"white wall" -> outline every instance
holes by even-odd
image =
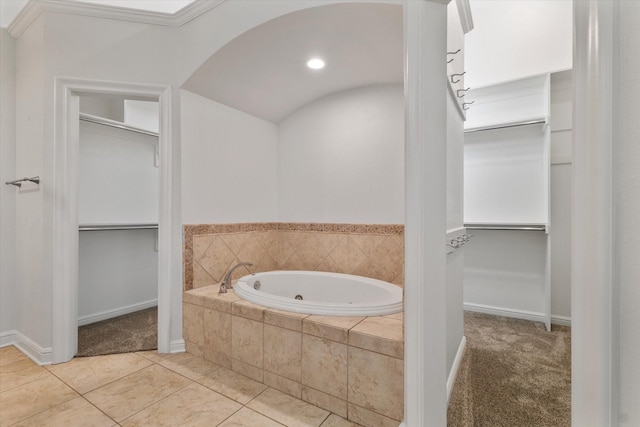
[[[16,118],[15,109],[16,74],[15,41],[5,29],[0,29],[0,346],[2,342],[2,334],[15,329],[17,324],[14,311],[16,294],[15,259],[15,240],[16,236],[15,227],[15,200],[17,191],[16,187],[4,185],[4,182],[16,179],[15,168],[15,141],[16,135],[15,122]]]
[[[176,162],[172,171],[173,198],[170,202],[174,208],[170,232],[175,242],[181,242],[182,230],[181,205],[180,94],[179,87],[212,53],[249,28],[286,13],[322,4],[322,2],[226,2],[178,28],[60,13],[44,12],[18,37],[16,48],[17,83],[16,88],[16,174],[41,175],[43,179],[38,191],[16,194],[16,274],[18,295],[14,297],[17,329],[36,346],[37,358],[46,363],[52,342],[53,224],[54,213],[52,176],[54,172],[54,85],[56,76],[69,76],[94,80],[159,84],[173,87],[172,95],[172,154]],[[176,266],[170,279],[171,287],[165,295],[170,301],[170,342],[176,342],[182,337],[181,291],[181,247],[178,243],[171,251],[170,262]],[[196,207],[195,212],[207,218],[206,207],[201,210]],[[201,195],[207,193],[206,183],[200,183]]]
[[[159,131],[159,103],[155,101],[150,101],[132,100],[128,99],[124,101],[124,122],[129,125],[142,129],[158,133]]]
[[[285,222],[383,223],[404,224],[404,98],[402,85],[380,85],[353,89],[322,98],[302,108],[281,122],[278,127],[279,138],[278,161],[278,220]]]
[[[640,425],[640,334],[638,330],[640,323],[640,265],[638,258],[640,251],[640,181],[640,146],[639,142],[640,128],[640,121],[637,116],[637,107],[640,103],[640,59],[638,55],[640,48],[640,3],[632,1],[620,1],[619,6],[618,25],[615,34],[620,46],[619,60],[615,61],[618,81],[614,95],[614,164],[613,169],[615,190],[613,194],[614,218],[614,240],[616,248],[614,255],[614,285],[617,290],[615,296],[612,313],[617,314],[619,326],[618,346],[619,364],[619,418],[620,426],[629,427]]]
[[[551,314],[557,320],[569,320],[571,316],[571,201],[572,197],[571,188],[572,160],[572,112],[573,106],[572,71],[551,74],[551,177],[550,181],[551,189],[550,221],[551,225]]]
[[[44,154],[43,143],[45,131],[45,112],[43,107],[45,98],[45,51],[44,20],[42,16],[34,21],[27,30],[16,41],[16,176],[41,176],[40,185],[26,185],[16,192],[16,243],[15,247],[16,265],[16,311],[17,327],[20,333],[38,346],[37,350],[46,355],[51,344],[52,286],[42,286],[46,281],[45,277],[52,268],[52,260],[45,257],[45,242],[49,241],[52,231],[45,234],[45,216],[43,207],[52,201],[44,195],[49,195],[53,185],[51,174],[44,172],[43,163],[53,157]]]
[[[158,273],[157,230],[109,230],[107,231],[81,231],[79,238],[79,256],[78,317],[80,325],[91,323],[157,305],[158,291]]]
[[[492,1],[472,0],[470,4],[474,22],[474,30],[469,33],[465,41],[465,85],[475,88],[544,73],[569,69],[572,67],[572,0],[541,1],[521,0],[498,0]]]
[[[277,220],[277,169],[278,135],[276,125],[187,91],[183,90],[181,94],[182,140],[182,159],[183,163],[182,186],[182,216],[184,224],[230,223],[239,222],[272,222]]]
[[[101,94],[97,95],[92,94],[90,95],[84,95],[80,97],[80,112],[117,121],[124,122],[124,99],[121,97],[109,97]]]
[[[155,157],[158,141],[157,137],[137,133],[107,126],[80,121],[80,128],[78,203],[79,224],[110,224],[157,223],[159,206],[159,170],[155,163]]]

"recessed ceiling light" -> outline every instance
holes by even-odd
[[[322,59],[318,58],[312,58],[307,62],[307,66],[312,69],[317,70],[324,68],[325,64],[325,63]]]

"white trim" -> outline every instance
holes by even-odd
[[[197,0],[173,14],[135,9],[92,3],[86,3],[63,0],[30,0],[8,27],[8,32],[17,39],[42,12],[51,12],[62,13],[133,22],[156,25],[176,27],[183,25],[227,0]]]
[[[474,29],[474,26],[469,0],[456,0],[457,7],[461,22],[463,30],[465,34],[469,32]]]
[[[571,313],[573,322],[572,335],[572,426],[595,425],[605,427],[619,425],[618,387],[619,363],[615,318],[618,314],[613,301],[615,292],[613,276],[616,272],[613,259],[616,247],[612,210],[616,209],[612,185],[614,173],[614,147],[619,145],[620,141],[614,141],[614,85],[618,83],[617,66],[619,58],[615,58],[618,27],[617,2],[595,1],[575,1],[573,9],[574,35],[573,112],[572,223]]]
[[[145,302],[139,303],[117,308],[79,317],[78,318],[78,326],[82,326],[120,316],[132,313],[157,306],[159,301],[155,299]]]
[[[521,310],[502,307],[491,306],[471,303],[464,303],[464,311],[475,312],[505,317],[527,320],[536,322],[545,323],[545,317],[544,313]],[[551,315],[551,324],[554,324],[564,326],[571,326],[571,317],[555,315]]]
[[[557,325],[571,327],[571,317],[566,316],[552,315],[551,318],[551,322],[553,325]]]
[[[179,218],[174,215],[176,191],[174,187],[174,165],[172,145],[173,138],[171,88],[166,86],[89,80],[59,77],[55,79],[54,104],[53,182],[52,187],[53,213],[53,246],[52,299],[52,363],[62,363],[72,359],[77,350],[78,240],[77,184],[78,156],[79,103],[78,92],[153,97],[158,97],[160,112],[160,199],[158,229],[158,352],[169,353],[171,337],[171,318],[177,325],[181,324],[180,313],[172,313],[172,299],[171,284],[176,282],[173,277],[181,266],[180,251],[173,250],[175,246],[181,247],[181,242],[174,242],[180,231]]]
[[[466,350],[466,338],[464,335],[461,340],[452,366],[448,376],[447,383],[447,403],[449,402],[458,373]]]
[[[402,425],[426,427],[446,425],[447,396],[446,335],[446,256],[443,247],[446,236],[446,191],[447,115],[446,61],[441,60],[446,56],[447,1],[406,1],[404,8],[405,60],[405,303],[404,418]]]
[[[522,310],[478,304],[470,303],[464,303],[464,310],[466,311],[475,312],[505,317],[527,320],[536,322],[545,323],[546,317],[544,313],[540,312],[534,312]]]
[[[186,352],[186,345],[184,340],[182,339],[178,339],[180,340],[175,340],[170,343],[169,349],[169,353],[181,353]]]
[[[19,349],[23,353],[29,357],[33,361],[40,366],[52,364],[52,348],[43,348],[33,341],[19,332],[14,330],[15,331],[8,331],[0,334],[0,348],[12,345]]]
[[[554,155],[556,156],[552,156],[550,161],[552,166],[555,165],[572,164],[573,162],[573,156],[571,155]]]

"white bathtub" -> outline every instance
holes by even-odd
[[[292,312],[333,316],[372,316],[394,314],[403,310],[403,293],[400,287],[384,281],[353,275],[325,272],[303,271],[271,271],[244,276],[237,281],[234,288],[235,293],[245,300],[268,307]],[[296,299],[296,295],[302,299]]]

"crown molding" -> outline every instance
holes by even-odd
[[[43,12],[53,12],[95,17],[100,18],[134,22],[155,25],[178,27],[187,23],[209,10],[221,4],[227,0],[196,0],[173,14],[134,9],[90,3],[74,2],[63,0],[30,0],[8,27],[8,31],[14,38],[18,38],[27,27]]]
[[[474,29],[474,26],[471,11],[469,0],[456,0],[456,3],[461,22],[463,30],[465,34],[469,32]]]

